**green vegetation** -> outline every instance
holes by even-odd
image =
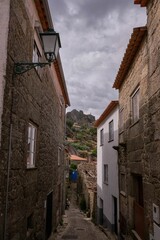
[[[93,124],[89,122],[87,124],[86,117],[86,115],[84,115],[84,120],[82,117],[79,121],[75,122],[74,123],[73,118],[68,118],[66,121],[66,126],[67,124],[66,131],[67,137],[69,140],[69,144],[73,150],[74,148],[76,153],[76,154],[82,157],[87,158],[89,154],[90,155],[95,158],[96,158],[97,154],[96,146],[97,136],[97,129],[93,127]],[[81,119],[83,123],[79,123]],[[83,122],[85,122],[86,120],[86,123]]]
[[[71,143],[71,147],[72,146],[77,150],[88,150],[89,151],[90,150],[88,146],[84,145],[83,145],[79,142],[75,143]]]
[[[74,122],[68,119],[66,121],[66,125],[70,128],[72,128],[74,123]]]
[[[91,155],[95,157],[97,157],[97,149],[96,148],[92,150]]]
[[[76,170],[77,169],[77,165],[73,163],[70,165],[70,170]]]

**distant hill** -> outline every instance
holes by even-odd
[[[83,125],[89,125],[93,124],[94,120],[95,122],[95,117],[93,115],[89,114],[84,114],[82,110],[78,111],[75,109],[71,111],[66,114],[67,120],[73,121],[71,122],[76,123],[82,126]]]
[[[97,132],[95,127],[93,126],[95,121],[95,117],[93,115],[89,114],[84,114],[83,111],[78,111],[74,109],[66,114],[66,130],[68,149],[71,154],[76,154],[82,157],[88,157],[89,155],[93,157],[94,159],[96,156],[96,148]]]

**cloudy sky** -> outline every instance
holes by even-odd
[[[55,30],[60,33],[62,47],[60,51],[61,58],[65,77],[71,105],[66,111],[70,111],[73,109],[82,110],[87,114],[92,114],[97,118],[100,116],[111,100],[114,100],[118,98],[118,91],[112,88],[119,67],[130,37],[134,27],[144,26],[146,23],[146,9],[134,4],[134,0],[48,0],[50,5],[52,17],[54,24]]]

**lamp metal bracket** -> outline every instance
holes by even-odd
[[[15,74],[21,74],[26,72],[38,66],[42,68],[43,67],[47,65],[51,66],[49,65],[51,65],[51,62],[42,63],[38,62],[39,63],[15,63],[14,70]]]

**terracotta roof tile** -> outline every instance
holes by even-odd
[[[44,2],[41,0],[35,0],[35,3],[38,13],[42,26],[43,30],[45,31],[49,29],[50,28],[49,24],[45,10]]]
[[[150,0],[134,0],[134,4],[140,4],[142,8],[143,7],[146,7],[149,1]]]
[[[70,158],[71,161],[87,161],[87,159],[85,158],[80,157],[76,155],[71,155]]]
[[[118,101],[111,101],[110,103],[102,114],[96,121],[94,125],[96,127],[98,127],[104,120],[111,112],[118,104]]]
[[[122,61],[117,75],[115,81],[113,85],[113,88],[119,89],[124,80],[125,77],[136,54],[143,39],[143,38],[147,31],[147,27],[146,26],[144,27],[134,28],[128,45]]]

